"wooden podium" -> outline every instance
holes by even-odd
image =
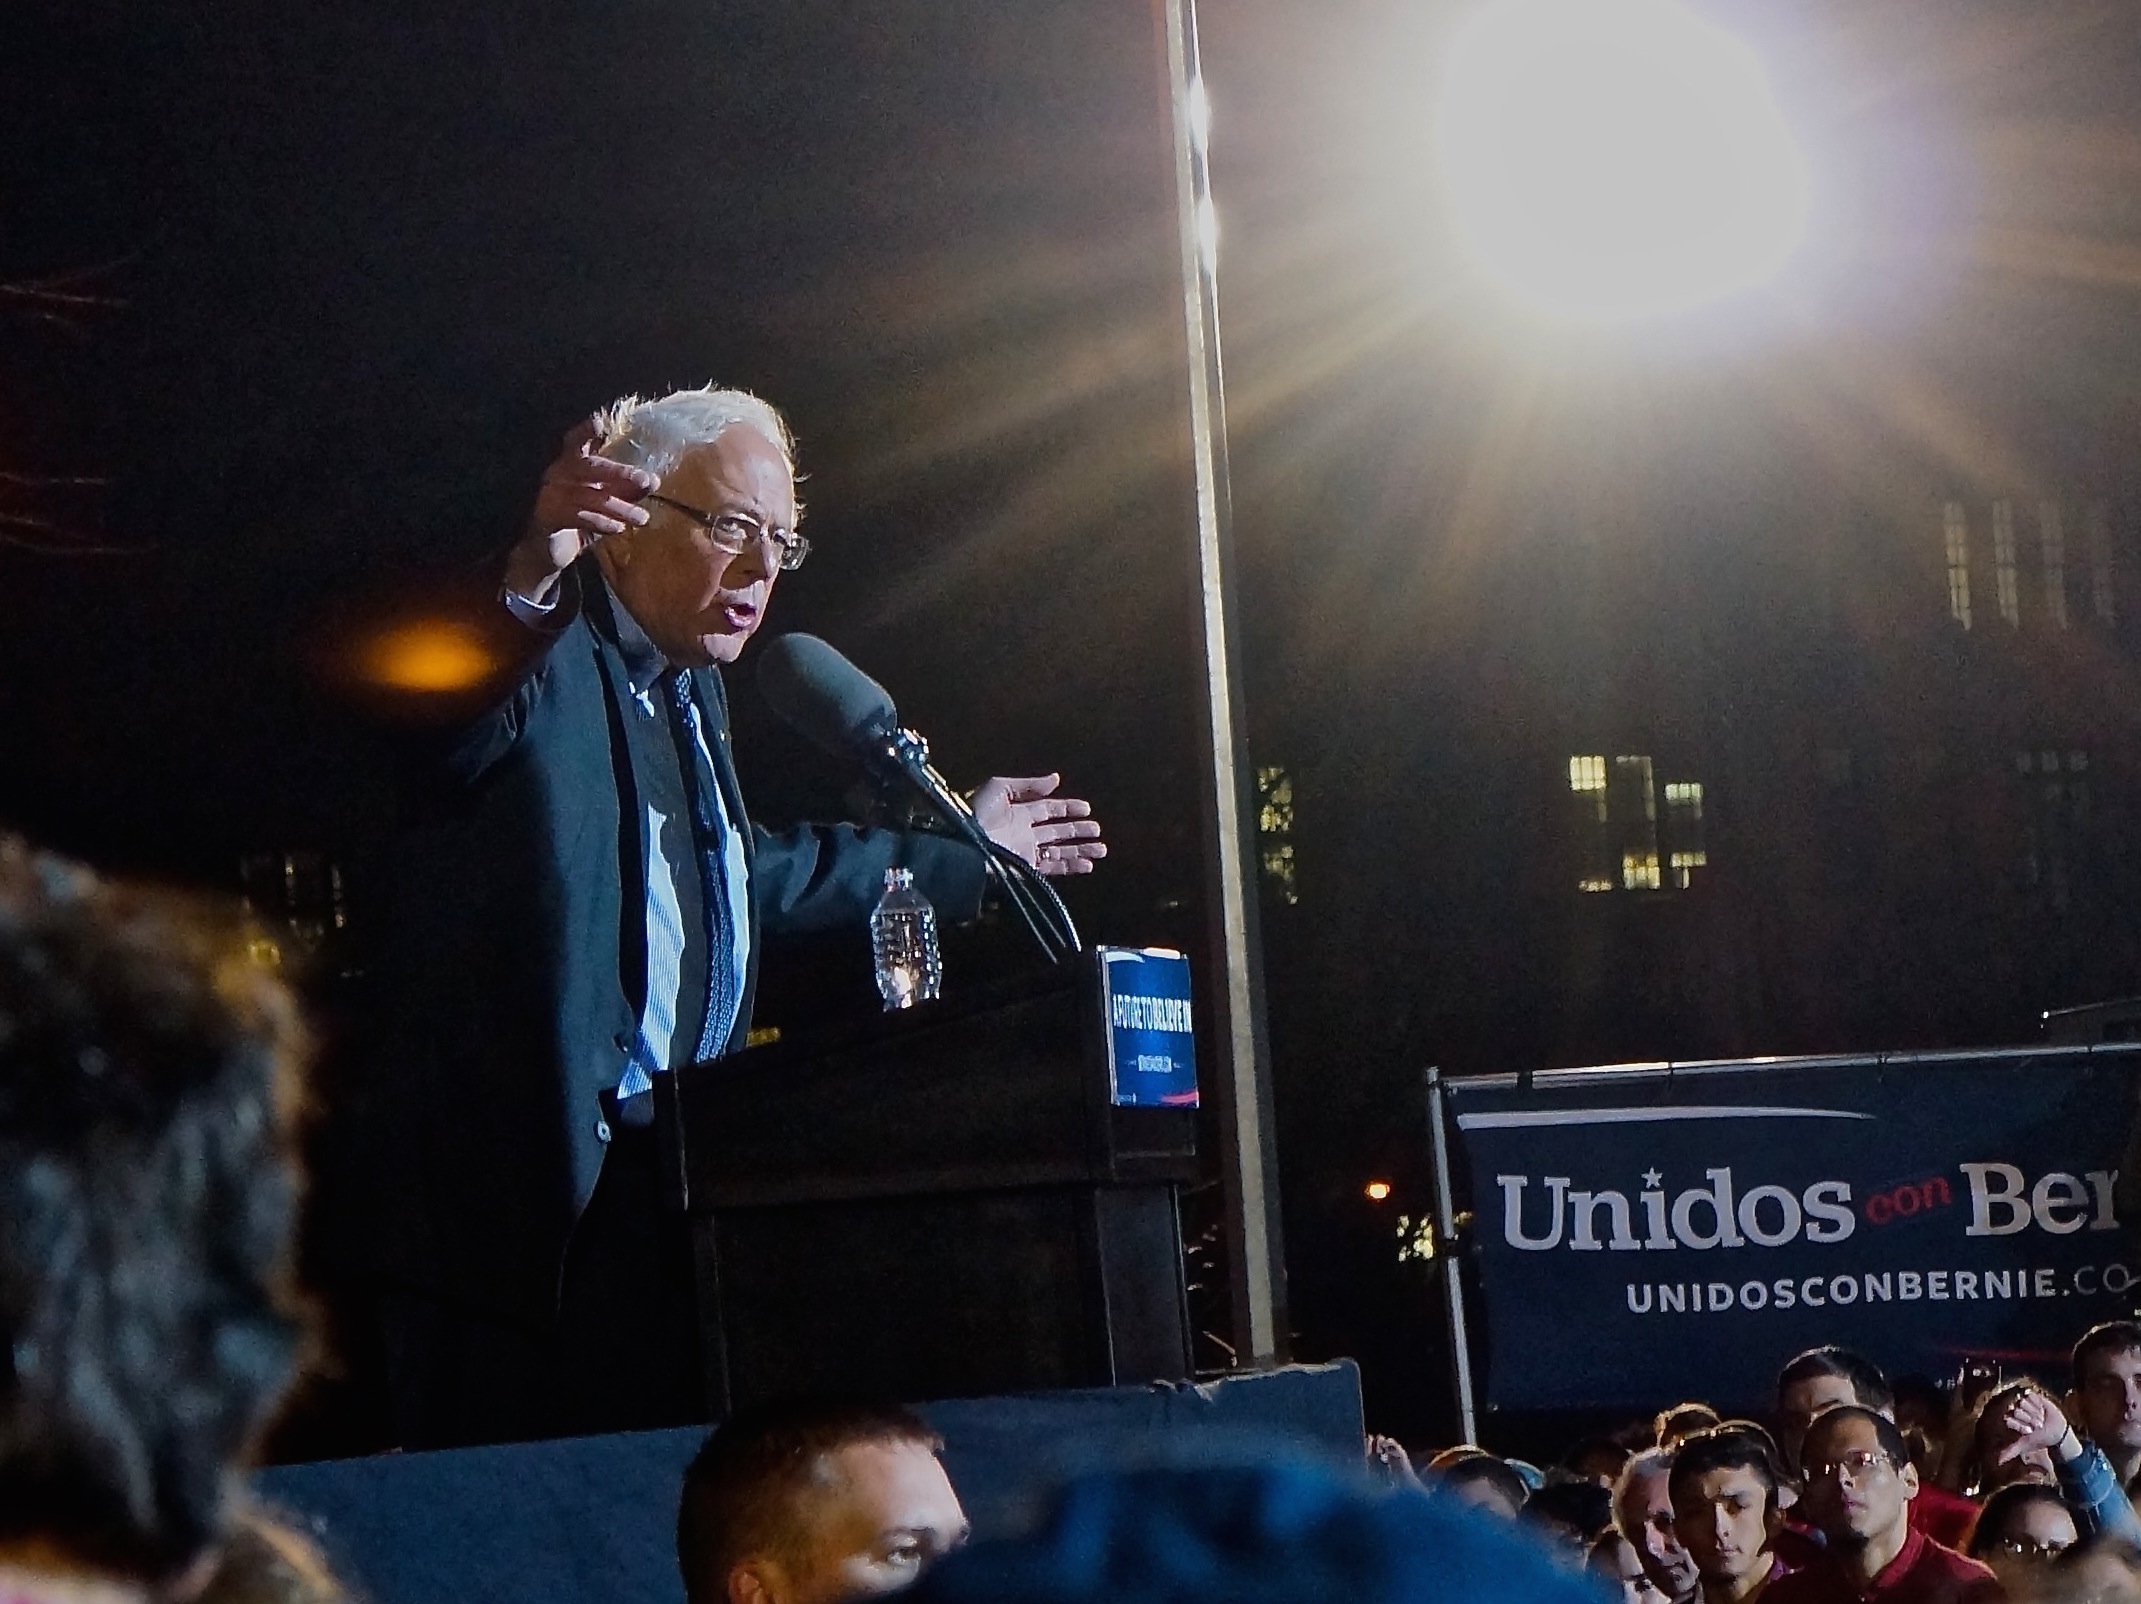
[[[708,1403],[714,1415],[773,1397],[820,1391],[914,1400],[1186,1378],[1190,1354],[1177,1190],[1197,1176],[1194,1109],[1113,1106],[1092,954],[1075,967],[985,999],[931,1003],[864,1027],[776,1044],[657,1079],[658,1117],[667,1190],[690,1217]]]

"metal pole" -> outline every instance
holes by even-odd
[[[1479,1442],[1459,1249],[1451,1184],[1442,1081],[1438,1067],[1431,1066],[1424,1072],[1434,1174],[1435,1228],[1444,1289],[1451,1362],[1463,1442]]]
[[[1252,791],[1244,760],[1245,724],[1235,685],[1239,646],[1232,621],[1230,507],[1215,276],[1216,229],[1207,158],[1209,107],[1199,65],[1194,0],[1159,0],[1163,15],[1175,168],[1208,717],[1209,788],[1206,799],[1213,826],[1206,859],[1213,953],[1222,982],[1213,1012],[1219,1028],[1219,1083],[1232,1313],[1238,1363],[1263,1369],[1286,1357],[1286,1320],[1272,1096],[1254,877]]]

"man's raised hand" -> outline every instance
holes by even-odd
[[[1107,855],[1099,824],[1092,819],[1090,804],[1080,799],[1054,796],[1061,778],[1058,774],[1021,778],[991,777],[975,792],[972,801],[976,821],[992,841],[1019,856],[1044,875],[1091,874],[1098,859]]]
[[[656,474],[597,455],[594,419],[589,418],[569,430],[553,463],[545,470],[526,531],[508,557],[505,581],[508,590],[530,601],[546,605],[560,575],[576,559],[604,537],[647,522],[649,515],[637,502],[659,485]]]

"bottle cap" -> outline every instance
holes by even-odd
[[[886,871],[884,884],[887,891],[912,887],[913,882],[913,872],[906,868],[893,868]]]

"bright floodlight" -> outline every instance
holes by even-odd
[[[1759,284],[1780,268],[1802,236],[1807,208],[1806,174],[1755,57],[1740,41],[1666,0],[1497,0],[1455,40],[1439,118],[1441,151],[1459,217],[1473,247],[1495,276],[1549,311],[1600,321],[1625,320],[1688,308]]]

